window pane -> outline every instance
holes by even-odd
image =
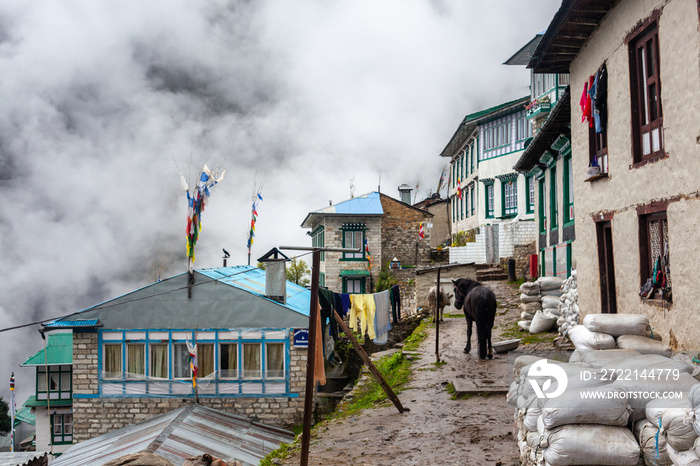
[[[189,354],[186,344],[179,343],[173,345],[173,372],[174,378],[182,379],[191,377]]]
[[[150,364],[150,373],[151,377],[162,378],[168,378],[168,348],[167,344],[149,344],[151,353]]]
[[[261,343],[245,343],[243,346],[243,378],[261,378],[261,356],[260,352],[261,348]]]
[[[145,375],[145,344],[127,344],[127,377],[141,376]]]
[[[64,428],[64,432],[67,436],[72,434],[72,414],[64,414],[63,417]]]
[[[237,344],[234,343],[230,344],[220,344],[220,376],[223,378],[237,378],[237,364],[238,360],[237,351]]]
[[[198,377],[206,377],[214,372],[214,344],[205,344],[197,343],[198,373]]]
[[[62,372],[60,375],[60,384],[61,382],[60,389],[62,391],[70,391],[71,389],[71,373],[69,372]]]
[[[122,369],[122,344],[104,344],[104,378],[117,378],[121,377]]]
[[[47,388],[47,385],[46,372],[38,372],[37,377],[37,387],[38,391],[45,392],[46,392]]]
[[[267,368],[266,377],[269,378],[284,378],[284,345],[280,343],[270,343],[265,345],[267,350],[266,361]]]
[[[58,391],[59,387],[59,374],[57,373],[51,373],[50,371],[49,376],[50,374],[49,383],[49,387],[50,391]]]
[[[53,422],[54,420],[53,427],[53,431],[54,435],[60,435],[63,433],[62,430],[62,415],[56,415],[53,415]]]

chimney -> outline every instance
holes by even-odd
[[[276,248],[273,248],[262,257],[257,260],[264,264],[266,274],[265,297],[271,299],[286,305],[286,262],[290,259]]]
[[[400,185],[398,189],[400,193],[400,198],[401,202],[411,205],[411,195],[412,187],[409,186],[405,184]]]

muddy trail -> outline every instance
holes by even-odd
[[[309,465],[423,465],[427,464],[484,465],[519,465],[517,443],[514,437],[513,408],[507,405],[503,389],[512,382],[512,360],[520,355],[543,349],[551,350],[553,333],[529,344],[522,344],[516,351],[506,354],[494,354],[494,359],[482,361],[478,357],[474,331],[471,355],[463,352],[466,341],[466,324],[463,316],[449,315],[440,326],[440,364],[435,364],[435,327],[429,330],[428,335],[414,355],[413,376],[408,388],[398,395],[403,405],[411,411],[400,414],[390,401],[379,407],[364,410],[353,416],[333,420],[317,427],[311,440]],[[483,282],[496,292],[499,307],[492,337],[493,342],[513,338],[513,327],[519,317],[517,289],[502,282]],[[277,464],[300,464],[298,455]],[[448,385],[457,387],[459,392],[448,393]],[[483,391],[478,387],[491,387]]]

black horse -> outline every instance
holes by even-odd
[[[454,304],[457,309],[463,308],[467,324],[467,342],[464,352],[469,353],[471,348],[472,322],[476,321],[476,326],[479,348],[479,358],[484,359],[488,357],[490,360],[493,356],[491,341],[491,333],[494,323],[497,306],[496,298],[494,292],[489,288],[474,280],[466,278],[453,280],[455,300]]]

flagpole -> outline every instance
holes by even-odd
[[[11,398],[10,402],[11,420],[11,437],[10,435],[11,443],[11,452],[15,451],[14,445],[15,443],[15,429],[14,425],[15,417],[15,412],[16,408],[15,403],[15,385],[14,372],[12,372],[10,380],[10,384]]]

